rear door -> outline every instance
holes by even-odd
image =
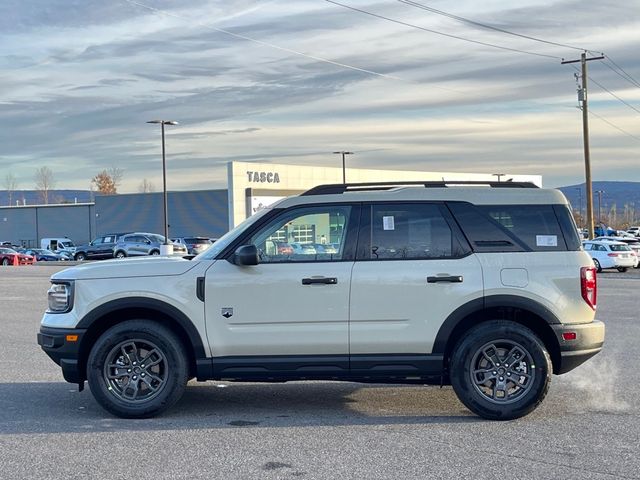
[[[445,206],[437,203],[387,203],[373,204],[363,209],[356,263],[353,268],[350,308],[350,334],[351,372],[355,375],[422,375],[433,366],[436,371],[442,366],[442,358],[430,357],[436,335],[445,319],[455,310],[465,303],[482,298],[483,292],[482,270]]]

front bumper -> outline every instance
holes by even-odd
[[[86,378],[86,374],[85,370],[79,361],[80,357],[80,344],[87,329],[66,329],[46,327],[42,326],[37,336],[37,342],[52,360],[62,368],[64,378],[67,382],[74,383],[82,383]]]
[[[601,351],[604,342],[605,332],[605,323],[595,320],[593,322],[584,324],[561,324],[551,325],[557,338],[560,349],[560,365],[554,368],[554,373],[559,374],[567,373]],[[570,334],[575,332],[575,339],[565,339],[564,334]]]

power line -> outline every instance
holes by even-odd
[[[135,5],[161,15],[167,16],[194,23],[202,27],[210,29],[220,33],[268,47],[321,62],[348,69],[381,77],[397,80],[402,80],[401,78],[367,69],[362,68],[340,62],[294,50],[271,43],[263,41],[244,35],[232,32],[228,30],[219,28],[169,12],[144,4],[138,2],[134,0],[122,0],[130,4]],[[438,87],[434,86],[434,88],[440,88],[444,90],[450,90],[443,87]]]
[[[483,23],[433,8],[423,4],[409,0],[396,0],[399,2],[408,5],[436,14],[450,18],[479,27],[510,35],[543,43],[555,46],[557,46],[582,51],[586,51],[586,49],[579,47],[570,45],[547,40],[522,34]]]
[[[519,53],[554,59],[560,59],[562,57],[517,49],[489,43],[449,34],[413,24],[394,19],[378,14],[337,2],[333,0],[325,0],[326,2],[348,9],[355,11],[381,19],[413,28],[443,36],[498,49]]]
[[[604,65],[622,78],[628,81],[633,85],[640,88],[640,82],[637,81],[630,75],[620,67],[609,57],[606,59],[614,65],[614,66],[609,65],[605,60],[603,63]]]
[[[621,102],[638,113],[640,114],[640,109],[637,108],[624,100],[612,92],[601,84],[590,77],[589,76],[589,80],[600,87],[602,89]]]
[[[637,108],[627,102],[615,94],[598,82],[589,76],[587,78],[602,89],[621,102],[638,113],[640,113],[640,109]],[[572,65],[573,69],[580,73],[580,69]]]
[[[630,133],[618,126],[601,116],[590,110],[589,114],[594,116],[614,128],[636,140],[640,141],[640,137],[632,134]]]

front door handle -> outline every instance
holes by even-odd
[[[303,278],[302,281],[302,285],[325,284],[333,285],[338,283],[338,281],[336,277],[312,277],[310,278]]]
[[[454,283],[462,283],[463,281],[463,276],[461,275],[456,275],[450,276],[444,275],[446,276],[428,276],[427,279],[427,283],[449,282]]]

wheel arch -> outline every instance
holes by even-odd
[[[177,308],[160,300],[141,297],[114,300],[106,303],[96,308],[83,317],[76,328],[87,329],[80,345],[78,359],[78,370],[84,378],[86,374],[86,363],[92,347],[100,336],[108,329],[127,320],[138,319],[145,319],[158,322],[173,331],[183,343],[188,355],[190,378],[197,375],[197,360],[207,358],[202,340],[197,330],[189,318]]]
[[[555,374],[561,365],[560,346],[551,325],[560,324],[559,319],[545,306],[533,300],[521,297],[509,295],[496,295],[470,301],[457,309],[446,318],[436,336],[432,354],[442,354],[444,359],[444,370],[447,377],[451,354],[459,339],[469,330],[480,323],[491,320],[509,320],[520,324],[530,329],[540,338],[550,355]]]

